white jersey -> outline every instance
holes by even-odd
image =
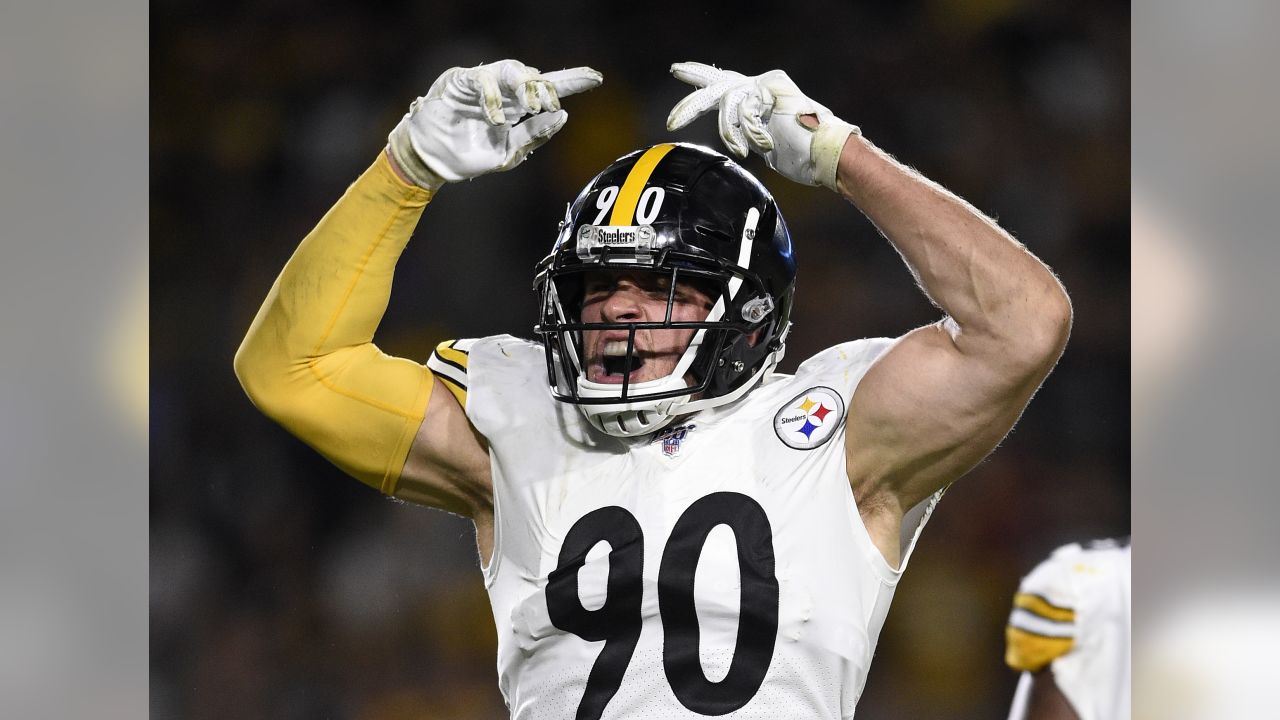
[[[1051,665],[1054,680],[1081,720],[1128,720],[1131,716],[1130,700],[1131,614],[1131,547],[1127,541],[1097,541],[1084,547],[1075,543],[1059,548],[1021,581],[1006,632],[1006,662],[1015,669],[1033,673]],[[1016,700],[1013,715],[1022,716]]]
[[[489,441],[495,506],[495,550],[484,574],[498,631],[500,688],[514,719],[575,718],[849,718],[854,712],[900,572],[886,563],[862,524],[845,471],[844,415],[860,378],[893,341],[863,340],[834,347],[805,362],[794,376],[774,374],[733,404],[697,413],[648,438],[619,439],[596,432],[574,405],[554,401],[547,388],[547,366],[542,345],[506,336],[441,344],[428,364],[462,402],[473,425]],[[903,524],[903,567],[936,501],[937,495],[913,510]]]

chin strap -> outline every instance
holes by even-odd
[[[748,392],[762,379],[763,375],[772,370],[781,358],[781,350],[772,353],[750,379],[731,392],[721,396],[688,402],[683,402],[679,398],[658,405],[658,412],[673,416],[695,412],[716,407],[736,401]]]

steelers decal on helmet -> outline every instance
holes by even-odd
[[[775,415],[773,422],[775,431],[780,440],[789,447],[800,450],[810,450],[821,446],[833,436],[845,417],[845,405],[839,393],[829,387],[819,386],[807,390],[783,405]]]

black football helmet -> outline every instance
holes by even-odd
[[[540,321],[534,330],[545,344],[550,386],[556,399],[577,404],[594,427],[613,436],[630,437],[658,430],[679,415],[732,402],[750,390],[782,357],[790,322],[796,268],[789,233],[773,198],[759,181],[728,157],[702,146],[668,142],[622,156],[591,180],[568,209],[551,253],[538,264],[534,287],[541,296]],[[584,274],[602,271],[651,272],[668,278],[667,312],[663,321],[582,323]],[[637,330],[695,329],[693,338],[671,374],[659,379],[630,383]],[[586,374],[583,330],[625,330],[629,339],[621,384],[591,382]],[[671,320],[676,286],[687,282],[707,291],[714,304],[705,320],[689,323]]]

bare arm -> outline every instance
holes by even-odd
[[[1071,306],[1065,291],[1049,269],[997,225],[961,199],[885,154],[856,133],[845,142],[838,164],[837,189],[879,228],[901,255],[928,296],[947,314],[942,321],[907,333],[865,376],[852,399],[847,442],[850,478],[860,505],[884,516],[882,520],[892,526],[907,509],[968,471],[1004,437],[1064,349],[1071,322]]]
[[[804,95],[784,72],[776,69],[754,77],[699,62],[680,62],[671,66],[673,76],[697,89],[675,105],[667,117],[668,130],[678,129],[717,107],[721,140],[736,154],[759,153],[774,170],[797,183],[828,186],[856,205],[896,247],[929,297],[946,313],[945,320],[905,335],[866,373],[852,398],[846,436],[849,477],[863,518],[885,557],[895,563],[898,553],[897,531],[905,511],[972,468],[1007,433],[1064,348],[1071,321],[1070,301],[1052,273],[997,225],[956,196],[887,156],[825,107]]]

